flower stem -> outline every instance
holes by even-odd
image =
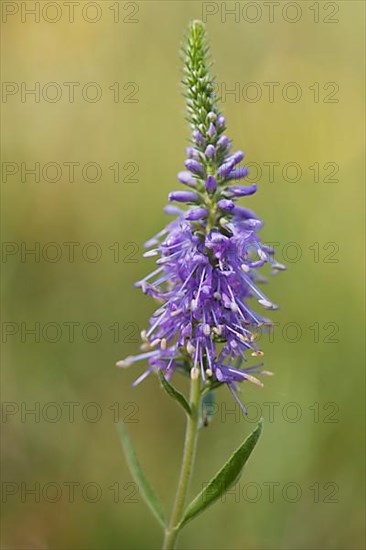
[[[183,456],[179,480],[173,509],[168,527],[166,528],[163,546],[163,550],[174,550],[179,532],[179,526],[193,469],[197,441],[198,431],[199,412],[200,400],[200,376],[196,369],[192,369],[190,396],[191,415],[187,419],[185,439]]]

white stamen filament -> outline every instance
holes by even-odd
[[[192,368],[191,371],[190,375],[192,380],[197,380],[199,376],[199,369],[197,368]]]

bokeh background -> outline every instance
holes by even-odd
[[[217,394],[217,412],[210,427],[202,431],[191,495],[196,493],[263,416],[266,429],[236,491],[183,530],[179,547],[187,549],[364,549],[363,520],[363,354],[364,54],[364,3],[356,1],[300,2],[300,18],[282,1],[270,23],[266,2],[238,3],[237,21],[225,12],[235,3],[152,2],[96,2],[83,13],[87,1],[76,6],[73,23],[63,2],[41,2],[40,22],[25,13],[20,2],[3,2],[2,78],[11,94],[3,96],[3,163],[3,199],[3,300],[2,441],[3,459],[2,544],[5,549],[159,549],[161,533],[137,492],[120,448],[114,420],[124,418],[146,471],[168,509],[171,505],[179,468],[184,428],[184,416],[151,377],[135,389],[130,386],[144,366],[119,371],[114,362],[138,350],[140,329],[144,328],[155,304],[132,285],[153,267],[153,260],[142,259],[142,243],[167,223],[162,211],[169,191],[177,187],[176,174],[182,167],[188,135],[180,86],[179,45],[188,22],[208,10],[207,25],[221,93],[234,88],[238,96],[223,93],[223,108],[234,145],[245,150],[247,160],[260,166],[258,194],[247,201],[264,219],[263,240],[278,242],[278,259],[290,268],[270,282],[268,293],[282,308],[272,316],[278,324],[273,340],[263,337],[267,368],[275,372],[263,390],[245,386],[241,398],[251,404],[249,418],[244,420],[225,388]],[[20,93],[22,81],[29,89],[40,83],[40,99]],[[40,179],[22,173],[21,163],[30,169],[39,161]],[[90,81],[97,83],[103,95],[93,103],[95,88],[81,89]],[[66,82],[76,82],[74,103],[69,101]],[[301,178],[284,166],[291,161],[300,165]],[[272,183],[265,162],[278,162]],[[273,102],[268,99],[268,82],[277,82]],[[72,183],[65,162],[77,162]],[[292,103],[296,89],[285,84],[296,82],[302,98]],[[25,253],[25,249],[39,247],[39,256]],[[92,167],[81,169],[88,163],[97,163],[100,175]],[[177,385],[185,391],[187,381],[176,379]],[[62,97],[51,102],[58,88]],[[263,96],[252,102],[259,88]],[[60,88],[45,87],[54,81]],[[68,253],[75,246],[74,260]]]

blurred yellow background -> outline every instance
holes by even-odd
[[[175,175],[182,167],[189,132],[179,83],[181,76],[178,49],[189,20],[205,17],[228,130],[236,148],[242,148],[259,181],[259,193],[246,201],[266,222],[261,234],[266,242],[278,242],[278,260],[288,265],[288,272],[270,280],[268,294],[282,308],[271,317],[277,324],[273,338],[263,337],[267,369],[276,372],[263,389],[245,386],[241,396],[244,403],[251,403],[249,419],[243,419],[225,387],[219,391],[213,423],[201,433],[191,496],[210,478],[263,414],[264,434],[236,490],[182,531],[181,549],[363,549],[363,338],[364,76],[364,3],[356,1],[281,3],[272,14],[267,2],[151,2],[80,2],[72,9],[67,2],[2,2],[3,221],[3,464],[2,545],[8,549],[158,549],[162,534],[134,487],[119,444],[114,420],[125,419],[147,474],[169,510],[178,476],[185,418],[152,376],[134,390],[131,385],[145,366],[117,370],[115,361],[138,351],[140,332],[154,309],[154,302],[132,286],[155,265],[142,257],[142,243],[162,228],[168,219],[162,211],[169,191],[179,187]],[[176,378],[177,385],[185,391],[187,381]]]

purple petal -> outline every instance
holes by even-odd
[[[208,131],[207,130],[207,135],[211,138],[215,136],[216,135],[216,131],[215,126],[211,123],[210,123]]]
[[[185,161],[185,167],[190,171],[195,174],[203,175],[204,169],[203,165],[199,162],[193,159],[189,159]]]
[[[225,117],[221,114],[217,117],[217,125],[220,126],[224,126],[226,123]]]
[[[224,135],[220,137],[217,142],[217,146],[220,147],[224,148],[228,146],[229,142],[229,140],[227,136]]]
[[[183,213],[183,212],[179,207],[172,205],[166,205],[164,208],[164,212],[169,215],[182,215]],[[148,246],[147,244],[146,242],[146,246]]]
[[[226,199],[220,199],[217,204],[220,209],[225,211],[228,212],[232,212],[235,208],[235,204],[233,201]]]
[[[257,190],[257,187],[255,184],[248,186],[233,186],[227,189],[227,192],[231,194],[232,196],[239,197],[246,196],[254,194]]]
[[[205,154],[206,158],[211,159],[215,156],[216,150],[214,146],[210,144],[211,145],[208,145],[205,151]]]
[[[185,219],[192,221],[198,220],[201,219],[206,218],[208,214],[208,210],[206,208],[202,208],[198,207],[199,208],[194,208],[189,210],[185,215]]]
[[[220,177],[226,178],[231,172],[235,164],[236,163],[232,160],[223,164],[218,168],[217,172]]]
[[[244,158],[244,153],[241,151],[237,151],[228,157],[225,161],[226,162],[234,161],[234,165],[239,164]]]
[[[186,154],[188,158],[193,158],[191,159],[199,160],[199,153],[196,149],[192,147],[188,147],[186,150]]]
[[[244,207],[239,206],[235,206],[233,210],[233,214],[241,218],[248,219],[253,219],[257,220],[258,216],[252,211],[251,210]]]
[[[186,203],[189,202],[197,202],[199,201],[199,197],[195,192],[191,191],[174,191],[170,193],[168,197],[170,201],[174,201]]]
[[[209,175],[206,180],[205,183],[205,187],[208,192],[211,193],[215,191],[217,187],[217,182],[214,176],[210,175]]]
[[[230,180],[239,180],[244,178],[248,175],[249,171],[247,167],[240,167],[238,168],[233,170],[227,175],[227,179]]]
[[[197,144],[201,145],[205,145],[206,144],[206,140],[203,137],[200,131],[196,129],[193,132],[193,137]]]
[[[178,180],[182,183],[189,186],[194,187],[196,187],[196,181],[193,177],[191,173],[187,171],[180,171],[178,174]]]

